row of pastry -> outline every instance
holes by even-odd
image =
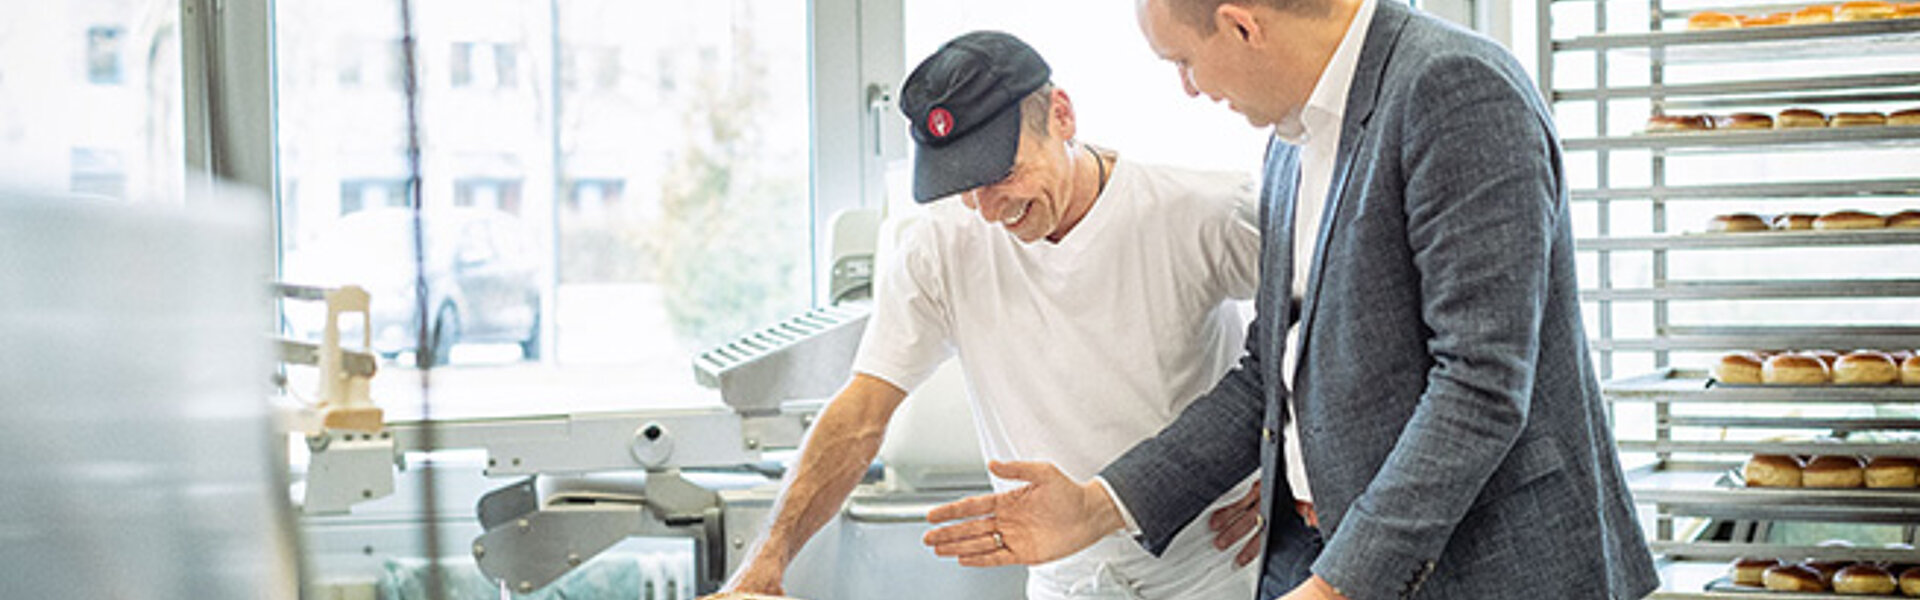
[[[1828,349],[1796,352],[1770,351],[1740,352],[1724,355],[1712,369],[1713,379],[1719,384],[1838,385],[1874,385],[1899,384],[1920,386],[1920,354],[1906,350],[1887,352],[1872,350],[1860,350],[1843,355]]]
[[[1671,114],[1650,116],[1644,131],[1648,133],[1677,133],[1725,130],[1803,129],[1808,128],[1878,126],[1920,126],[1920,109],[1908,109],[1887,113],[1875,111],[1847,111],[1830,114],[1809,108],[1788,108],[1775,115],[1753,112],[1744,112],[1725,115],[1702,114],[1692,115]]]
[[[1920,460],[1911,457],[1879,456],[1867,460],[1851,455],[1822,455],[1803,459],[1798,455],[1753,455],[1742,467],[1742,476],[1748,487],[1847,489],[1867,488],[1874,489],[1908,489],[1920,487]]]
[[[1910,597],[1920,597],[1920,566],[1843,561],[1808,561],[1792,563],[1769,558],[1741,558],[1731,565],[1731,577],[1735,584],[1764,587],[1769,590],[1782,591],[1874,595],[1890,595],[1898,592]]]
[[[1920,210],[1911,210],[1885,215],[1855,210],[1842,210],[1819,215],[1804,213],[1785,213],[1766,218],[1750,213],[1737,213],[1717,215],[1709,221],[1707,232],[1736,232],[1814,230],[1849,230],[1895,228],[1903,229],[1920,228]]]
[[[1705,11],[1689,16],[1688,30],[1706,30],[1787,25],[1821,24],[1839,21],[1863,21],[1902,18],[1920,18],[1920,2],[1899,4],[1875,0],[1846,2],[1839,5],[1814,5],[1796,11],[1775,13],[1764,15],[1738,15],[1715,11]]]

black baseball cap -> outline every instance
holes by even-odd
[[[915,146],[913,192],[916,202],[924,203],[1002,180],[1011,172],[1020,140],[1020,100],[1049,82],[1051,68],[1030,46],[1011,35],[994,31],[976,31],[952,39],[918,65],[908,76],[902,86],[899,105],[908,119]]]

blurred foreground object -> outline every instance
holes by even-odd
[[[195,598],[294,598],[298,583],[292,518],[285,490],[285,459],[268,421],[272,349],[264,334],[274,323],[266,288],[272,252],[264,199],[228,191],[191,193],[184,207],[151,207],[46,193],[14,192],[0,183],[0,340],[0,381],[6,418],[0,420],[0,454],[9,458],[0,480],[0,573],[9,597],[84,599]]]

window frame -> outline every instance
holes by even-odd
[[[906,130],[893,114],[892,89],[904,75],[902,0],[808,0],[807,36],[810,97],[809,150],[810,306],[825,304],[830,276],[831,220],[843,210],[884,207],[887,163],[905,156]],[[260,274],[264,281],[282,275],[281,184],[279,170],[274,26],[275,0],[181,0],[185,156],[190,187],[218,180],[251,189],[270,202],[267,212],[270,246],[257,250],[272,255],[272,272]],[[561,189],[563,182],[553,182],[557,209],[571,190]],[[423,59],[437,48],[416,48]],[[550,328],[542,337],[552,340]]]

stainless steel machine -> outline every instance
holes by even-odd
[[[714,591],[740,562],[765,521],[777,491],[778,468],[769,455],[798,447],[809,424],[846,379],[867,319],[867,308],[856,302],[815,309],[700,354],[693,362],[695,379],[719,393],[719,406],[422,422],[384,422],[375,430],[327,427],[305,429],[311,454],[304,490],[308,552],[319,576],[365,569],[374,555],[469,555],[482,574],[504,592],[537,593],[610,549],[646,539],[657,550],[665,539],[691,549],[689,589],[699,594]],[[813,540],[790,569],[788,592],[800,597],[851,599],[901,596],[970,598],[1019,596],[1024,585],[1024,569],[966,569],[935,556],[920,543],[928,508],[986,490],[986,480],[976,463],[973,477],[910,467],[914,481],[880,476],[859,488],[842,514]],[[410,495],[426,475],[405,470],[415,463],[431,463],[449,498],[475,498],[473,509],[445,504],[397,516],[390,507]],[[864,255],[836,260],[836,288],[853,297],[871,272],[871,246]],[[315,353],[344,352],[325,379],[355,377],[358,351],[322,345]],[[442,525],[441,548],[425,548],[403,539],[428,520]],[[941,398],[918,393],[909,405],[965,408],[956,380]],[[408,458],[464,450],[470,457],[465,465]],[[321,423],[332,409],[315,408],[322,415],[292,421]],[[325,291],[295,290],[302,297],[325,298]]]

